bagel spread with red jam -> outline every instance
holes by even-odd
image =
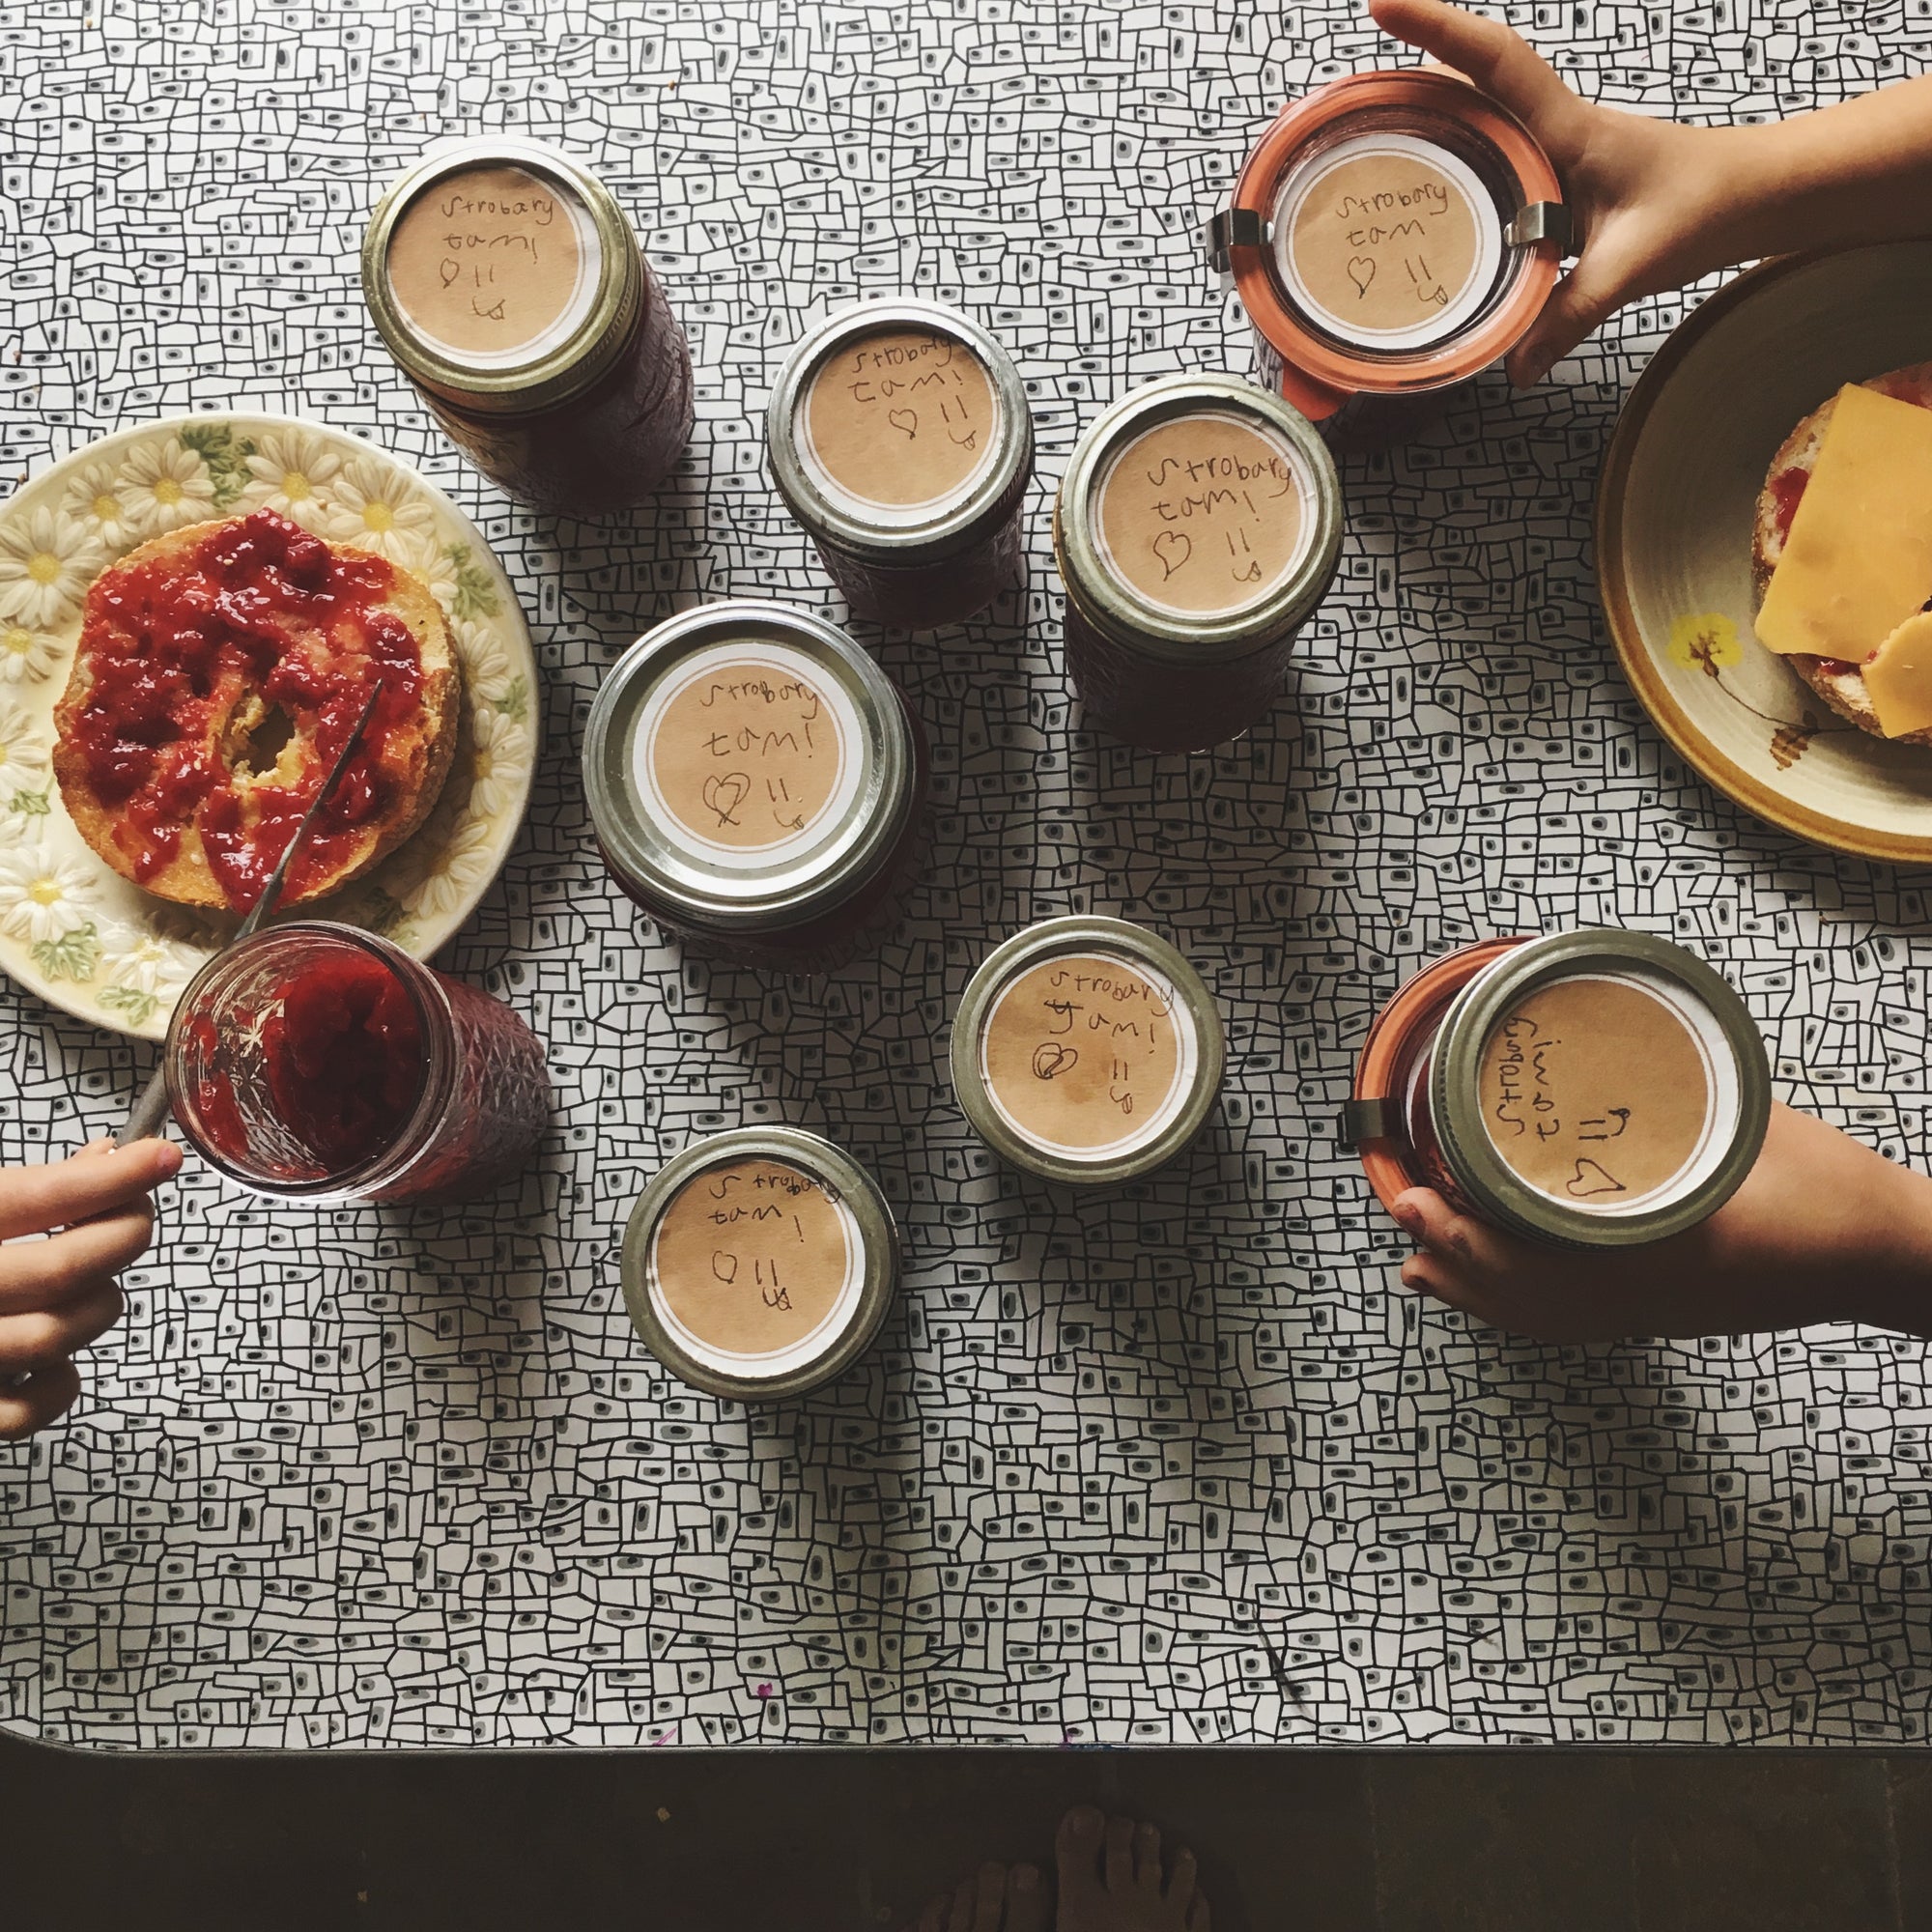
[[[364,736],[285,882],[283,903],[310,901],[352,882],[390,854],[427,816],[445,779],[457,739],[461,673],[439,604],[424,581],[375,553],[329,543],[263,509],[242,518],[189,526],[145,543],[103,573],[88,591],[71,675],[55,714],[54,766],[66,807],[86,841],[118,872],[152,893],[179,903],[244,912],[253,905],[379,681],[384,691]]]

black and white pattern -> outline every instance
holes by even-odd
[[[1591,489],[1620,396],[1683,303],[1645,302],[1525,397],[1500,384],[1405,452],[1350,463],[1344,576],[1302,641],[1294,694],[1267,727],[1216,756],[1151,758],[1079,732],[1060,668],[1050,494],[1079,428],[1124,386],[1179,369],[1247,367],[1246,329],[1201,267],[1192,235],[1280,99],[1379,56],[1354,0],[1289,10],[1204,0],[1127,10],[1108,0],[755,0],[480,8],[43,0],[0,36],[8,308],[0,352],[0,475],[7,485],[104,430],[185,407],[309,412],[413,459],[478,519],[525,597],[545,672],[546,754],[526,836],[447,964],[503,993],[550,1041],[560,1111],[542,1165],[503,1197],[461,1214],[273,1210],[192,1168],[68,1423],[0,1454],[0,1724],[71,1744],[191,1747],[959,1742],[1919,1739],[1932,1692],[1924,1349],[1879,1333],[1592,1349],[1516,1345],[1402,1293],[1399,1242],[1331,1133],[1363,1030],[1401,977],[1463,939],[1594,921],[1674,935],[1734,975],[1774,1043],[1781,1092],[1906,1160],[1925,1161],[1927,881],[1805,848],[1752,822],[1679,765],[1620,679],[1591,588]],[[966,305],[1011,347],[1038,412],[1030,582],[984,621],[929,639],[867,636],[923,711],[938,762],[939,845],[908,923],[877,958],[815,983],[686,964],[607,886],[590,847],[574,755],[600,671],[649,622],[700,597],[754,592],[842,614],[761,469],[760,419],[776,361],[808,320],[859,295],[903,290]],[[360,299],[355,250],[374,192],[434,135],[491,128],[568,142],[632,210],[694,344],[700,415],[690,459],[656,509],[621,526],[558,526],[511,507],[454,457],[379,345]],[[826,1132],[873,1168],[907,1230],[907,1292],[867,1364],[811,1400],[753,1413],[669,1382],[634,1341],[614,1287],[613,1245],[643,1179],[694,1133],[766,1120]],[[987,942],[1038,916],[1089,909],[1142,919],[1177,939],[1219,993],[1232,1035],[1225,1110],[1195,1155],[1122,1196],[1079,1202],[998,1168],[966,1132],[944,1079],[947,1013]],[[1932,22],[1833,6],[1679,11],[1614,1],[1510,12],[1588,93],[1646,110],[1720,120],[1791,111],[1918,70]],[[0,1156],[57,1157],[115,1124],[153,1056],[1,988]]]

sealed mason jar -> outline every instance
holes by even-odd
[[[1023,552],[1022,509],[1035,453],[1031,414],[1017,372],[1002,345],[978,323],[957,309],[923,299],[870,300],[829,316],[795,344],[779,370],[768,408],[767,438],[772,479],[858,617],[914,631],[960,621],[982,609],[1019,575]]]
[[[218,1170],[264,1195],[320,1203],[456,1201],[484,1194],[526,1168],[549,1122],[551,1092],[542,1046],[523,1020],[499,1000],[424,965],[378,935],[329,922],[292,922],[267,927],[213,957],[181,995],[164,1045],[164,1064],[171,1109],[185,1137]]]
[[[637,642],[609,672],[588,715],[582,758],[583,784],[596,836],[611,877],[661,927],[722,958],[795,972],[824,971],[855,956],[889,928],[920,859],[928,771],[925,738],[914,713],[879,666],[841,631],[812,613],[767,602],[727,599],[674,615]]]
[[[1232,278],[1254,330],[1258,377],[1343,445],[1374,447],[1409,436],[1451,405],[1458,386],[1514,348],[1540,311],[1570,247],[1571,220],[1552,163],[1526,128],[1496,100],[1446,68],[1377,71],[1337,79],[1285,107],[1247,157],[1228,206],[1210,224],[1205,241],[1214,266]]]
[[[1616,1248],[1662,1239],[1701,1223],[1732,1195],[1755,1162],[1767,1128],[1771,1099],[1767,1050],[1740,997],[1711,966],[1668,941],[1616,929],[1592,929],[1530,939],[1501,938],[1456,950],[1410,979],[1378,1015],[1360,1055],[1344,1128],[1384,1208],[1410,1186],[1432,1186],[1470,1214],[1520,1235],[1576,1248]]]
[[[648,1349],[677,1378],[713,1395],[755,1402],[798,1397],[844,1373],[870,1346],[897,1293],[900,1260],[897,1233],[889,1206],[867,1171],[845,1151],[811,1133],[781,1127],[732,1130],[698,1140],[673,1156],[645,1188],[630,1217],[621,1250],[621,1284],[632,1321]]]
[[[384,193],[365,231],[361,259],[365,298],[387,347],[453,441],[512,496],[539,510],[589,518],[611,514],[646,501],[683,453],[694,420],[693,375],[687,342],[619,205],[589,170],[544,144],[491,135],[441,146],[425,156]]]
[[[1160,936],[1129,922],[1095,916],[1068,916],[1038,923],[1009,937],[986,957],[966,986],[952,1030],[950,1055],[952,1085],[969,1124],[1004,1160],[1052,1180],[1107,1185],[1137,1178],[1170,1161],[1196,1137],[1217,1102],[1225,1063],[1225,1031],[1214,1000],[1187,959]]]
[[[1326,593],[1339,559],[1344,509],[1335,466],[1323,441],[1294,410],[1234,377],[1203,374],[1169,377],[1128,393],[1101,413],[1077,442],[1058,494],[1053,539],[1065,591],[1065,644],[1067,672],[1082,701],[1084,722],[1130,743],[1157,751],[1197,751],[1233,739],[1261,722],[1281,693],[1295,633]]]

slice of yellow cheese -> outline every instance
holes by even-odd
[[[1932,411],[1851,384],[1840,390],[1754,627],[1761,642],[1776,652],[1813,654],[1860,665],[1932,596]]]
[[[1897,737],[1932,725],[1932,612],[1911,615],[1885,639],[1877,653],[1862,666],[1866,690],[1886,737]]]

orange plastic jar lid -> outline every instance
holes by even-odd
[[[1553,166],[1527,130],[1497,102],[1447,68],[1385,70],[1338,79],[1286,107],[1247,157],[1230,204],[1209,227],[1210,254],[1230,273],[1252,324],[1286,364],[1282,386],[1288,399],[1317,420],[1333,413],[1353,394],[1424,391],[1461,381],[1499,358],[1524,334],[1557,279],[1571,224]]]

